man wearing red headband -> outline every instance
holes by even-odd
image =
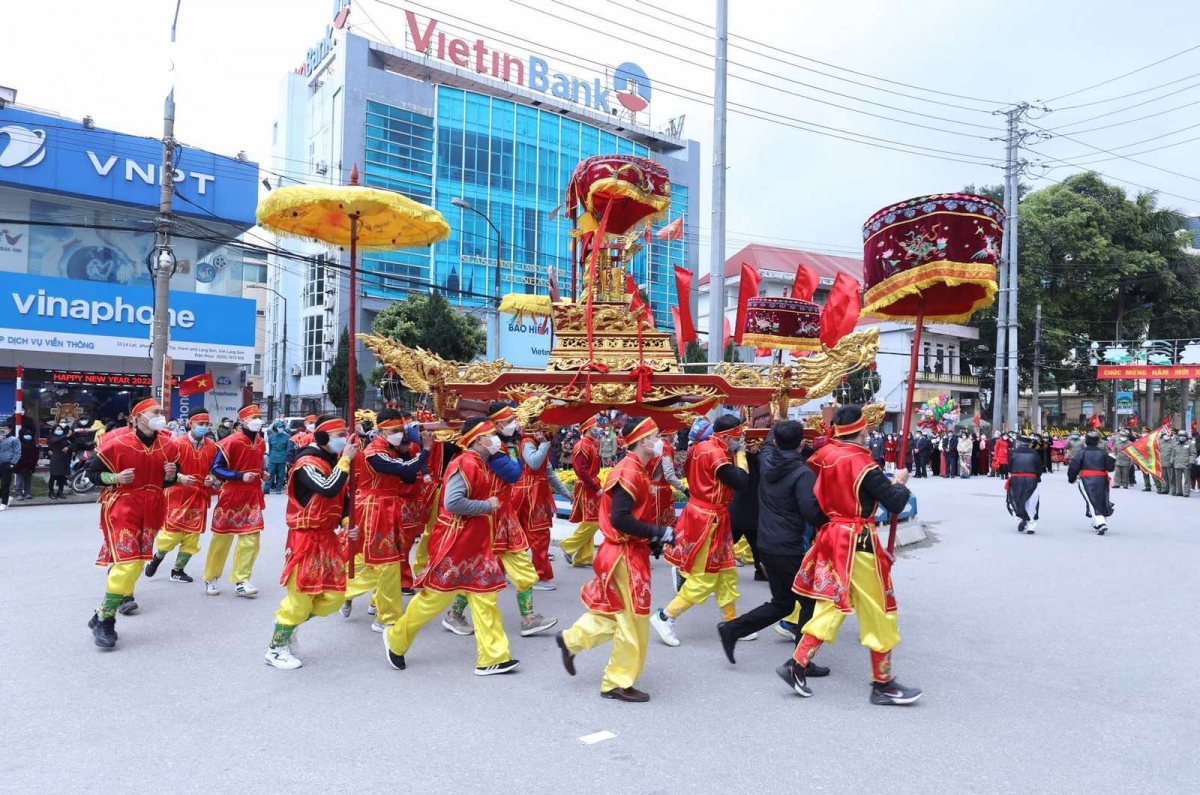
[[[289,467],[294,463],[299,451],[312,444],[318,416],[310,413],[303,418],[304,426],[293,434],[288,444],[286,460]]]
[[[598,478],[601,467],[601,458],[597,439],[601,432],[596,417],[591,417],[580,424],[579,429],[581,436],[574,449],[572,464],[577,477],[572,508],[569,521],[578,523],[577,530],[571,535],[558,543],[569,565],[580,567],[591,565],[595,554],[594,536],[599,527],[599,505],[601,486]]]
[[[219,595],[218,581],[223,572],[230,548],[236,536],[237,542],[232,571],[237,597],[255,597],[259,591],[249,580],[260,549],[260,534],[264,528],[263,511],[266,505],[261,485],[267,475],[265,465],[266,445],[260,434],[263,423],[260,408],[250,404],[239,411],[240,429],[224,438],[219,444],[220,451],[211,471],[222,484],[212,520],[213,537],[208,550],[204,574],[207,595]]]
[[[340,417],[327,416],[317,420],[313,443],[300,451],[289,473],[286,517],[288,528],[288,547],[280,584],[287,586],[287,593],[276,612],[274,630],[265,658],[267,664],[287,671],[303,665],[293,654],[294,635],[299,625],[313,616],[327,616],[338,610],[345,598],[349,542],[358,539],[358,528],[351,525],[345,491],[358,447],[347,440],[347,425]]]
[[[493,550],[499,558],[507,576],[517,590],[517,600],[522,623],[520,634],[524,637],[535,635],[553,627],[558,621],[554,618],[547,618],[535,612],[533,604],[533,587],[539,578],[531,562],[529,552],[530,544],[524,529],[517,516],[514,488],[524,474],[518,445],[521,431],[521,424],[513,408],[503,401],[496,401],[489,405],[489,419],[496,428],[502,447],[489,456],[487,464],[493,479],[492,491],[500,501],[500,507],[493,518]],[[460,594],[443,621],[443,626],[456,634],[470,634],[470,628],[465,619],[466,598]]]
[[[748,472],[735,464],[732,455],[740,447],[746,426],[743,420],[732,415],[723,415],[715,421],[712,437],[691,447],[685,466],[686,478],[691,494],[676,525],[675,544],[666,551],[666,558],[688,578],[667,607],[651,615],[650,623],[662,641],[671,647],[681,645],[674,631],[674,622],[683,612],[715,595],[725,621],[736,618],[737,583],[738,579],[728,507],[736,490],[745,490],[749,484]],[[757,636],[751,633],[742,640],[753,640]]]
[[[647,469],[650,474],[652,498],[655,504],[656,514],[655,522],[659,525],[673,528],[677,524],[675,490],[688,497],[690,493],[685,484],[677,477],[674,462],[674,452],[669,436],[661,436],[663,443],[663,452],[648,463]]]
[[[346,601],[342,608],[343,615],[349,616],[352,599],[375,589],[374,602],[377,612],[371,628],[380,634],[399,619],[403,611],[402,601],[401,560],[407,548],[402,537],[404,490],[418,486],[433,440],[427,433],[421,437],[422,448],[416,456],[405,456],[410,440],[400,411],[385,409],[378,413],[375,426],[379,432],[354,462],[356,489],[353,510],[353,523],[364,535],[363,564],[345,589]]]
[[[474,619],[477,654],[476,676],[510,673],[519,664],[511,656],[495,594],[505,588],[504,570],[493,550],[492,538],[494,517],[502,505],[494,492],[496,483],[486,460],[500,451],[500,441],[494,424],[485,418],[477,417],[466,421],[458,444],[464,451],[449,464],[444,477],[438,520],[431,533],[429,563],[417,581],[418,593],[410,602],[401,619],[384,633],[388,664],[397,670],[405,670],[405,657],[420,629],[447,608],[458,594],[465,594]]]
[[[857,614],[861,643],[870,649],[873,684],[870,699],[874,705],[914,704],[922,691],[897,684],[891,673],[891,650],[900,642],[890,570],[891,560],[876,533],[874,518],[879,503],[893,513],[901,513],[909,503],[908,470],[899,468],[890,481],[867,450],[868,426],[860,406],[846,405],[837,408],[832,421],[832,439],[808,459],[808,465],[818,473],[814,491],[818,504],[829,522],[819,529],[795,579],[793,591],[818,601],[813,618],[802,626],[802,636],[793,656],[777,669],[777,673],[802,698],[814,695],[807,683],[806,668],[823,642],[833,643],[846,614]]]
[[[594,565],[595,577],[582,589],[581,598],[588,610],[573,626],[557,636],[563,664],[569,675],[575,676],[574,656],[582,651],[612,640],[613,644],[601,684],[602,697],[633,703],[649,701],[649,695],[633,687],[644,665],[649,636],[648,618],[651,606],[650,554],[661,554],[663,544],[672,542],[672,528],[655,525],[656,508],[652,498],[648,466],[665,451],[657,426],[651,419],[633,418],[626,423],[623,441],[628,454],[613,468],[605,484],[600,507],[600,525],[605,541],[597,553]]]
[[[555,590],[554,573],[549,554],[551,539],[551,529],[556,510],[553,494],[557,493],[568,498],[574,496],[559,479],[549,464],[550,440],[542,428],[521,437],[520,447],[524,469],[515,489],[517,515],[529,538],[532,560],[539,582],[533,586],[534,590]]]
[[[220,449],[211,437],[212,423],[209,415],[203,408],[192,411],[188,421],[189,433],[171,439],[170,446],[178,467],[177,484],[166,491],[166,511],[163,529],[158,535],[153,559],[145,565],[145,576],[153,577],[168,553],[175,548],[179,548],[170,577],[173,582],[191,583],[194,579],[184,571],[187,562],[199,551],[201,534],[205,531],[207,516],[216,482],[210,471]]]
[[[165,508],[164,483],[175,479],[176,470],[162,406],[152,398],[136,404],[132,413],[132,431],[122,434],[105,434],[96,455],[89,464],[89,478],[104,485],[100,500],[100,525],[104,539],[96,564],[108,568],[105,596],[88,624],[93,634],[95,645],[102,649],[114,649],[118,638],[115,628],[115,616],[122,602],[131,601],[144,562],[153,559],[154,539],[163,522]]]

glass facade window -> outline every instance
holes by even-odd
[[[364,255],[364,269],[375,274],[364,277],[366,295],[400,300],[411,291],[436,286],[456,305],[471,307],[491,305],[497,294],[497,258],[499,262],[499,293],[546,293],[548,269],[556,269],[563,292],[570,290],[569,220],[552,212],[562,202],[567,182],[579,161],[592,155],[613,153],[651,156],[647,147],[554,112],[441,85],[436,92],[436,119],[371,101],[367,107],[365,184],[392,189],[434,206],[445,216],[451,227],[451,238],[427,251]],[[672,266],[688,264],[689,240],[654,241],[635,258],[631,270],[638,284],[647,284],[657,326],[669,330],[674,292]],[[687,214],[689,197],[686,188],[674,185],[673,204],[665,223]],[[481,215],[452,205],[459,196],[488,217],[499,230],[498,235]]]
[[[324,372],[324,319],[320,314],[305,316],[303,320],[304,324],[303,335],[303,364],[305,376],[321,376]]]
[[[325,262],[326,258],[324,254],[313,257],[307,265],[306,281],[304,291],[304,308],[311,308],[323,305],[324,297]]]

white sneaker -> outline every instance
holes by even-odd
[[[674,631],[674,619],[668,618],[664,618],[662,611],[655,611],[650,618],[650,624],[664,644],[672,647],[676,647],[680,646],[680,641],[677,637]]]
[[[218,580],[213,580],[211,581],[205,581],[205,591],[207,596],[216,596],[220,594],[220,590],[218,586]]]
[[[0,512],[7,510],[7,506],[8,507],[7,503],[0,503]]]
[[[264,657],[266,664],[279,669],[288,670],[292,670],[302,667],[302,662],[292,654],[288,646],[277,648],[269,648]]]
[[[248,581],[237,583],[236,584],[235,588],[237,597],[254,597],[260,592],[253,584]]]
[[[754,632],[741,638],[738,640],[745,641],[753,641],[758,639],[758,635],[757,632]]]
[[[553,591],[557,589],[556,584],[552,581],[539,581],[532,586],[533,590],[540,591]]]
[[[367,615],[371,616],[375,616],[377,613],[377,607],[373,604],[369,604],[367,611]]]
[[[377,621],[373,621],[371,627],[371,631],[378,633],[385,633],[390,625],[386,625],[382,624]]]
[[[347,598],[343,603],[339,609],[340,614],[345,618],[349,618],[352,613],[352,599]]]

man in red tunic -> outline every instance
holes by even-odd
[[[921,695],[920,689],[904,687],[894,680],[891,671],[891,650],[900,642],[890,570],[892,561],[876,532],[874,516],[880,502],[893,514],[902,512],[909,502],[908,471],[900,468],[890,481],[866,449],[868,426],[860,406],[839,406],[832,420],[832,439],[810,457],[807,464],[818,473],[814,491],[818,504],[829,522],[819,529],[795,579],[793,591],[819,601],[812,619],[802,626],[802,636],[793,656],[776,671],[799,696],[812,697],[804,672],[823,642],[833,643],[846,614],[857,614],[861,643],[870,649],[872,676],[871,703],[879,705],[913,704]]]
[[[577,477],[574,494],[573,505],[569,520],[579,523],[574,533],[558,543],[568,564],[577,567],[591,565],[595,554],[594,536],[598,528],[599,504],[601,485],[598,478],[601,467],[601,459],[597,438],[600,433],[596,417],[591,417],[580,424],[579,429],[581,436],[574,449],[572,464]]]
[[[289,467],[295,462],[300,450],[312,444],[318,416],[311,413],[303,418],[304,426],[290,437],[286,455],[286,460]]]
[[[519,663],[511,656],[495,594],[505,588],[504,570],[493,548],[493,524],[501,503],[494,492],[496,485],[486,460],[500,451],[500,442],[494,423],[477,416],[465,422],[458,444],[464,451],[449,464],[444,477],[438,520],[430,535],[428,565],[417,580],[418,593],[410,602],[401,619],[384,633],[387,661],[395,670],[405,670],[405,656],[421,628],[442,613],[459,593],[466,596],[474,620],[477,657],[476,676],[510,673]]]
[[[194,579],[183,570],[189,561],[200,549],[200,537],[206,529],[208,511],[216,482],[210,471],[220,449],[211,437],[212,425],[208,412],[201,408],[193,411],[189,418],[189,433],[170,439],[170,447],[177,464],[177,483],[166,492],[166,514],[162,531],[158,534],[153,558],[145,567],[145,576],[153,577],[168,553],[177,547],[178,551],[170,579],[176,582],[191,583]]]
[[[736,618],[737,575],[729,510],[735,492],[749,488],[749,473],[735,464],[732,455],[740,447],[746,426],[744,421],[734,415],[723,415],[714,422],[712,437],[691,447],[685,465],[686,478],[690,496],[676,525],[674,544],[666,551],[666,559],[687,578],[676,595],[666,607],[651,616],[650,623],[662,641],[669,646],[679,646],[680,642],[674,631],[674,622],[683,612],[715,595],[725,621]],[[741,640],[754,640],[757,636],[753,632]]]
[[[288,590],[276,613],[274,630],[264,661],[273,667],[289,670],[301,667],[302,663],[292,652],[293,639],[298,626],[313,616],[327,616],[338,610],[345,598],[349,542],[357,539],[359,529],[350,525],[345,491],[353,462],[358,452],[357,444],[347,442],[347,426],[341,418],[326,416],[317,421],[312,444],[301,450],[289,472],[287,490],[288,547],[281,582]]]
[[[96,455],[89,464],[89,478],[104,485],[100,498],[100,527],[104,539],[95,565],[109,568],[104,598],[88,624],[93,634],[95,645],[102,649],[114,649],[118,638],[115,628],[115,615],[123,600],[131,599],[144,562],[153,559],[154,539],[163,522],[165,508],[164,483],[175,478],[176,470],[162,406],[151,398],[136,404],[132,413],[132,428],[129,432],[105,434]]]
[[[539,580],[532,589],[546,591],[555,590],[554,574],[549,554],[551,531],[556,508],[553,494],[572,497],[571,493],[559,479],[549,461],[551,445],[548,435],[553,430],[540,427],[520,437],[520,448],[524,469],[514,491],[517,515],[529,538],[532,561]]]
[[[677,476],[674,464],[674,452],[669,437],[662,437],[663,445],[663,452],[650,461],[647,467],[650,477],[652,498],[656,507],[655,523],[661,526],[675,527],[677,520],[675,509],[676,503],[675,493],[676,489],[686,497],[691,495],[686,486]]]
[[[265,463],[266,445],[260,434],[263,423],[260,409],[253,404],[239,410],[240,428],[219,442],[220,452],[213,466],[213,473],[222,484],[212,519],[213,536],[208,550],[204,574],[207,595],[220,595],[218,581],[223,572],[230,548],[236,537],[237,543],[231,574],[238,597],[255,597],[259,590],[249,581],[259,552],[265,502],[261,486],[267,475]]]
[[[401,450],[409,445],[404,419],[398,410],[383,409],[376,418],[377,435],[355,460],[354,469],[356,484],[352,522],[364,535],[363,564],[347,586],[342,614],[349,617],[352,599],[375,589],[374,603],[377,613],[372,625],[373,630],[381,633],[399,619],[403,611],[401,588],[401,560],[407,548],[401,535],[403,527],[402,512],[403,489],[420,483],[421,470],[425,466],[432,437],[428,435],[421,437],[424,447],[416,457],[402,457]]]
[[[581,598],[588,610],[572,627],[556,635],[564,667],[571,676],[575,675],[574,657],[579,652],[612,640],[613,644],[601,684],[601,697],[634,703],[649,701],[649,695],[633,687],[644,666],[649,636],[648,618],[651,605],[650,554],[661,554],[663,544],[672,541],[672,528],[655,525],[656,513],[647,465],[664,452],[657,425],[650,419],[632,418],[625,425],[623,442],[628,454],[614,467],[606,482],[601,498],[600,525],[605,541],[597,553],[594,565],[595,577],[581,590]]]

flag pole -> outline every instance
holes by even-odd
[[[906,466],[909,442],[918,357],[923,329],[925,310],[924,295],[919,294],[917,304],[917,313],[910,358],[910,367],[904,407],[905,412],[902,424],[902,433],[898,453],[898,457],[901,468]],[[887,548],[888,556],[893,558],[897,534],[899,515],[894,512],[890,518],[890,531]]]

